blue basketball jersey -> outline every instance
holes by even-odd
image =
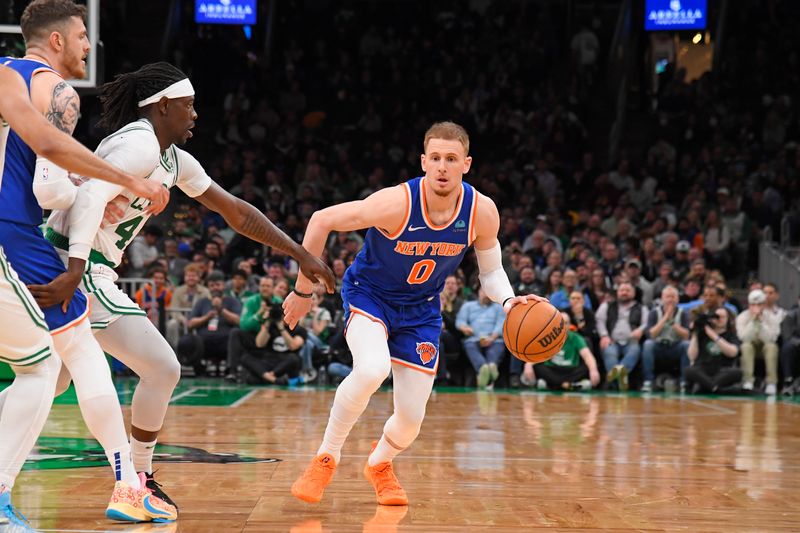
[[[385,229],[369,228],[363,247],[344,275],[344,287],[353,286],[368,290],[378,298],[395,304],[414,305],[437,298],[443,288],[446,277],[456,271],[474,238],[474,221],[476,206],[476,192],[469,184],[463,183],[457,206],[451,220],[441,226],[434,225],[427,216],[424,182],[424,177],[411,180],[403,184],[406,194],[407,210],[404,222],[394,235],[388,234]]]
[[[43,212],[36,199],[32,189],[36,155],[7,124],[3,124],[2,134],[0,138],[0,242],[12,267],[24,284],[47,284],[65,271],[64,265],[53,247],[44,237],[39,227],[42,223]],[[81,321],[87,314],[86,296],[76,290],[66,312],[62,311],[60,303],[42,310],[51,333],[55,333]],[[0,57],[0,63],[18,72],[26,82],[29,92],[32,77],[39,71],[53,71],[49,66],[36,61]]]
[[[42,223],[43,213],[33,193],[32,186],[36,160],[36,155],[24,141],[12,129],[3,133],[6,137],[4,147],[0,142],[0,220],[37,226]],[[0,64],[12,69],[21,75],[30,91],[31,78],[38,72],[43,71],[56,72],[47,65],[38,61],[0,57]]]

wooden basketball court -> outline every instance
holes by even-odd
[[[91,439],[69,392],[55,406],[36,451],[18,481],[13,500],[35,527],[47,531],[315,532],[330,531],[514,531],[540,529],[602,529],[614,531],[799,531],[800,523],[800,404],[781,400],[700,397],[455,391],[434,391],[419,439],[394,465],[412,501],[408,509],[379,507],[361,471],[372,440],[378,438],[391,409],[391,392],[379,391],[347,442],[340,466],[320,505],[308,505],[290,496],[290,485],[316,451],[327,420],[333,390],[236,387],[197,381],[181,384],[175,395],[158,451],[166,462],[158,463],[158,478],[181,507],[179,522],[167,525],[118,525],[102,516],[113,483],[108,467],[85,467],[105,460]],[[130,399],[130,384],[122,384],[121,397]]]

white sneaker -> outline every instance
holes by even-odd
[[[652,381],[649,380],[645,380],[641,388],[641,392],[646,393],[651,393],[652,391]]]
[[[520,375],[520,381],[524,386],[528,387],[532,387],[536,385],[536,381],[528,379],[524,373]]]
[[[578,386],[579,390],[586,391],[588,391],[592,389],[592,384],[590,380],[588,379],[583,379],[578,382]]]
[[[752,391],[754,386],[753,383],[754,382],[747,381],[749,382],[744,382],[742,385],[742,389],[748,391]]]
[[[777,388],[776,384],[771,383],[766,385],[765,391],[766,395],[771,396],[775,396],[777,393]]]
[[[547,390],[548,386],[545,380],[541,378],[540,377],[537,381],[537,389],[540,390]]]

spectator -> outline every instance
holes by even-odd
[[[135,237],[126,251],[130,266],[129,270],[126,273],[128,277],[141,277],[159,258],[159,252],[157,246],[158,241],[163,234],[162,230],[156,226],[150,225],[145,228],[141,233]]]
[[[166,284],[166,270],[159,266],[150,269],[148,275],[152,280],[155,287],[155,291],[152,284],[147,283],[136,292],[135,297],[137,303],[141,309],[145,310],[149,319],[158,327],[161,321],[161,316],[171,303],[172,293]]]
[[[242,304],[234,298],[224,296],[224,275],[218,271],[213,271],[208,276],[207,284],[211,295],[195,302],[188,323],[188,327],[193,333],[185,335],[179,341],[178,350],[181,360],[194,367],[195,375],[205,375],[207,368],[206,362],[214,361],[218,363],[227,360],[229,336],[232,329],[239,326]]]
[[[788,312],[779,305],[780,295],[777,285],[774,283],[769,282],[764,284],[763,291],[766,297],[765,312],[772,315],[776,320],[778,324],[782,323],[787,313]]]
[[[736,367],[736,358],[739,352],[739,342],[735,334],[730,327],[730,315],[724,308],[718,307],[701,315],[699,320],[694,322],[687,351],[691,366],[685,369],[684,376],[689,390],[694,394],[701,392],[717,393],[741,381],[742,377],[742,371]]]
[[[185,266],[190,262],[185,258],[180,256],[179,253],[178,242],[173,239],[168,239],[164,241],[164,250],[163,259],[166,261],[166,265],[168,278],[172,284],[177,284],[183,273]]]
[[[800,380],[795,383],[794,378],[798,360],[800,359],[800,307],[795,307],[788,312],[781,325],[781,334],[783,343],[780,353],[780,360],[784,381],[784,385],[781,393],[786,396],[791,396],[797,394],[799,390]]]
[[[634,300],[635,291],[632,285],[628,282],[622,282],[617,289],[617,298],[615,302],[602,304],[598,310],[596,317],[598,331],[600,335],[600,348],[603,352],[603,357],[607,374],[607,383],[612,386],[616,380],[620,390],[625,391],[628,387],[628,376],[637,364],[641,353],[639,342],[644,333],[647,319],[647,308]]]
[[[684,371],[688,366],[689,313],[678,307],[678,290],[670,285],[662,289],[660,305],[649,312],[646,331],[649,338],[644,342],[643,351],[643,360],[644,380],[641,392],[652,392],[655,372],[658,367],[678,368],[680,373],[674,373],[683,384]]]
[[[573,269],[567,269],[563,274],[560,287],[555,290],[548,298],[551,304],[558,309],[565,309],[569,308],[570,300],[570,296],[577,286],[578,281],[577,274]]]
[[[281,310],[279,306],[272,307],[278,310],[269,320],[269,326],[262,324],[254,342],[257,348],[265,348],[264,352],[259,354],[247,353],[242,356],[242,365],[257,379],[266,383],[282,385],[294,383],[294,379],[298,378],[302,362],[299,353],[305,343],[307,332],[300,324],[293,330],[289,330],[284,323]]]
[[[531,266],[522,266],[519,272],[519,279],[514,288],[515,294],[519,295],[538,294],[542,294],[543,290],[543,286],[536,277],[534,268]]]
[[[748,308],[740,313],[736,319],[736,331],[741,344],[741,358],[743,377],[743,383],[742,388],[747,391],[752,391],[754,386],[754,367],[756,357],[764,357],[766,370],[766,394],[772,396],[777,393],[778,371],[778,349],[777,340],[780,333],[780,323],[776,320],[776,316],[765,311],[766,297],[764,292],[758,289],[748,293]]]
[[[597,330],[595,314],[586,304],[587,300],[584,294],[578,290],[573,290],[570,295],[569,304],[567,311],[570,315],[570,322],[573,326],[584,338],[587,342],[592,353],[595,353],[599,345],[599,336]]]
[[[283,315],[280,307],[281,301],[274,296],[272,279],[265,276],[260,281],[258,294],[251,296],[244,301],[238,328],[232,328],[228,342],[227,367],[227,379],[236,380],[240,376],[242,356],[246,353],[260,350],[256,345],[256,337],[262,328],[269,328],[272,320]]]
[[[313,354],[315,350],[321,350],[327,347],[327,342],[329,335],[328,327],[331,323],[331,314],[326,308],[321,306],[323,298],[316,290],[311,297],[313,302],[312,307],[308,314],[300,323],[307,332],[306,340],[302,348],[300,353],[302,361],[302,369],[305,374],[304,378],[306,382],[316,380],[317,373],[313,363]]]
[[[498,366],[503,357],[505,348],[501,335],[506,313],[499,304],[492,302],[481,288],[478,293],[478,300],[464,303],[457,314],[456,327],[464,334],[463,346],[472,365],[477,374],[477,386],[481,389],[485,388],[491,389],[499,376]]]
[[[247,285],[248,281],[248,274],[242,270],[235,270],[230,281],[230,287],[224,291],[225,295],[239,300],[243,305],[246,300],[256,294],[249,290]]]
[[[443,290],[440,296],[440,300],[442,319],[442,332],[440,336],[440,347],[439,378],[444,383],[448,383],[453,379],[452,372],[454,365],[459,361],[461,352],[461,332],[456,326],[456,318],[464,302],[463,298],[459,295],[457,279],[455,275],[451,275],[446,278]]]
[[[604,271],[599,268],[592,270],[589,286],[584,289],[584,293],[591,305],[591,309],[595,310],[599,309],[600,305],[606,301],[608,292],[610,288],[608,284]]]
[[[730,234],[728,228],[722,224],[717,211],[712,209],[708,214],[706,220],[706,229],[703,240],[705,252],[710,264],[714,268],[721,268],[726,269],[729,265],[729,256]]]
[[[585,340],[570,324],[570,318],[568,312],[561,312],[567,328],[567,337],[561,350],[549,360],[541,364],[525,363],[524,375],[526,382],[532,383],[537,378],[537,388],[542,389],[547,388],[569,390],[577,387],[587,391],[600,383],[600,376],[594,355],[588,347]]]
[[[186,315],[192,309],[194,302],[204,298],[211,298],[210,291],[204,286],[200,284],[199,268],[197,264],[193,263],[189,263],[184,268],[183,274],[184,278],[184,283],[176,288],[173,292],[170,305],[167,307],[171,311],[170,317],[167,323],[167,333],[166,337],[173,349],[177,348],[178,343],[181,333],[187,326],[187,320]]]
[[[641,276],[641,270],[642,266],[640,261],[634,258],[627,261],[625,271],[628,275],[628,279],[634,287],[639,298],[636,298],[647,307],[651,307],[653,302],[653,286],[645,278]]]

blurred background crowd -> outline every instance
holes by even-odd
[[[800,20],[798,3],[786,1],[710,3],[724,21],[727,36],[710,69],[698,72],[673,59],[655,69],[640,56],[627,79],[623,130],[610,81],[619,78],[619,48],[625,33],[618,14],[631,2],[538,2],[478,0],[437,2],[341,2],[288,0],[263,4],[259,14],[270,20],[247,35],[242,29],[191,24],[194,2],[171,2],[174,30],[160,52],[188,73],[197,90],[198,127],[187,147],[222,186],[255,206],[298,242],[313,211],[332,204],[357,199],[420,174],[423,131],[435,120],[454,120],[470,132],[474,165],[465,179],[494,200],[501,213],[500,241],[508,274],[517,294],[540,293],[565,312],[572,326],[566,348],[548,365],[524,365],[509,356],[502,343],[502,314],[479,291],[475,259],[471,254],[441,292],[443,325],[438,383],[465,387],[609,388],[678,391],[794,393],[800,355],[800,323],[797,287],[781,287],[776,279],[759,279],[759,247],[766,240],[796,239],[800,190],[799,49],[794,29]],[[296,331],[282,327],[280,303],[292,288],[296,263],[231,231],[223,219],[175,192],[172,209],[155,220],[131,245],[120,273],[178,352],[186,372],[257,383],[337,382],[350,371],[339,295],[316,294],[312,312]],[[138,67],[144,55],[107,30],[132,15],[133,2],[104,3],[107,76]],[[332,233],[324,254],[339,280],[362,246],[363,233]],[[98,103],[88,96],[79,135],[93,147],[105,133],[97,129]],[[641,31],[627,36],[643,50],[655,47]],[[500,373],[480,372],[483,365],[495,365]]]

